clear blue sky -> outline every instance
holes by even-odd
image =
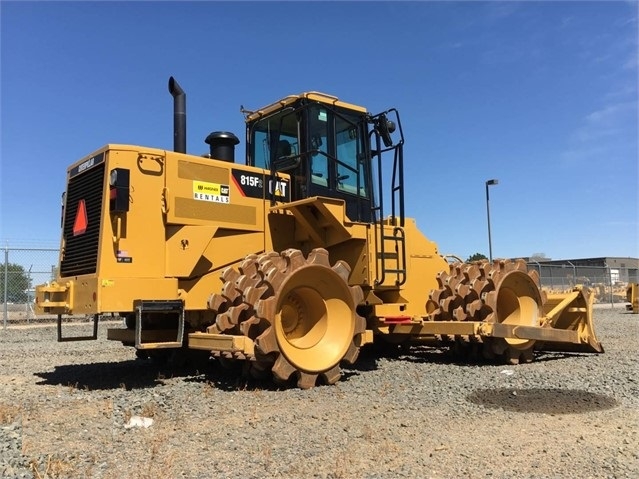
[[[60,201],[68,165],[107,143],[126,143],[172,149],[172,100],[167,90],[167,78],[173,74],[187,93],[188,151],[197,155],[209,151],[203,140],[213,130],[229,130],[244,139],[241,105],[253,110],[289,94],[316,89],[377,112],[395,106],[400,112],[406,138],[407,214],[416,218],[420,229],[444,251],[466,258],[477,251],[488,256],[485,181],[495,177],[500,182],[490,190],[493,256],[516,257],[542,253],[554,259],[608,256],[638,256],[638,199],[637,2],[348,2],[255,2],[102,2],[1,2],[1,244],[13,246],[58,246],[60,231]],[[243,141],[236,156],[243,157]]]

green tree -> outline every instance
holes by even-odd
[[[467,262],[473,262],[483,260],[487,260],[488,258],[484,255],[480,253],[476,253],[472,255],[467,259]]]
[[[547,257],[545,253],[533,253],[530,257],[531,260],[535,260],[544,261],[549,260],[551,259]]]
[[[6,300],[8,302],[26,302],[28,297],[26,291],[30,286],[30,282],[23,266],[13,263],[7,263],[5,269],[5,263],[0,264],[0,303],[5,301],[5,282],[7,295]]]

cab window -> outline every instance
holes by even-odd
[[[347,118],[337,117],[335,122],[336,128],[336,144],[337,170],[336,180],[337,190],[364,197],[368,197],[368,193],[365,185],[365,173],[364,164],[358,161],[358,156],[361,156],[361,139],[358,134],[359,127]]]
[[[328,113],[325,108],[315,105],[309,109],[309,128],[311,159],[311,181],[315,184],[327,187],[329,186],[328,135]]]
[[[251,139],[250,158],[249,164],[266,169],[270,169],[272,162],[276,159],[288,156],[293,156],[299,154],[299,148],[297,122],[296,115],[291,111],[284,111],[258,121],[252,127]]]

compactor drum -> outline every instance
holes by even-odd
[[[455,263],[450,266],[450,273],[443,272],[437,275],[440,288],[432,291],[426,306],[433,320],[453,319],[459,321],[477,321],[485,323],[483,328],[507,328],[513,333],[506,333],[504,337],[488,336],[470,337],[465,335],[452,337],[444,335],[441,340],[452,345],[458,352],[488,359],[498,359],[511,364],[533,361],[533,350],[544,348],[543,339],[551,339],[552,344],[561,343],[560,336],[572,331],[572,339],[563,342],[562,349],[579,350],[585,352],[603,352],[603,348],[595,336],[592,321],[592,295],[581,287],[566,295],[552,295],[549,301],[549,295],[539,287],[539,276],[535,270],[528,271],[524,261],[497,260],[493,264],[485,261],[472,264]],[[578,338],[575,342],[575,332]]]
[[[306,259],[300,250],[288,249],[280,254],[268,253],[246,257],[237,271],[232,268],[225,270],[221,277],[225,280],[222,292],[211,295],[209,306],[217,312],[215,324],[207,328],[208,333],[240,334],[254,342],[251,371],[254,375],[270,367],[276,380],[287,382],[294,374],[299,386],[304,388],[313,387],[319,375],[329,385],[340,379],[340,361],[355,363],[359,350],[356,344],[360,344],[366,325],[365,320],[356,313],[356,306],[364,299],[360,286],[348,286],[350,267],[343,260],[330,267],[327,250],[318,248],[311,251]],[[194,334],[193,338],[206,339],[206,336]],[[247,359],[245,354],[240,354],[241,359]]]
[[[62,240],[57,279],[36,288],[36,305],[40,313],[58,314],[58,338],[62,341],[96,338],[99,315],[115,313],[125,319],[123,327],[108,330],[108,338],[136,348],[140,357],[162,357],[187,349],[208,351],[221,365],[240,364],[242,373],[257,377],[270,376],[279,383],[309,388],[319,383],[332,384],[341,378],[341,364],[356,362],[361,346],[375,342],[391,345],[434,344],[470,359],[515,363],[532,361],[537,349],[603,352],[592,325],[592,295],[583,287],[559,296],[541,291],[538,277],[522,260],[451,264],[404,213],[404,140],[399,114],[394,108],[374,116],[363,108],[317,92],[292,95],[253,112],[242,109],[246,117],[246,154],[244,163],[235,163],[236,135],[225,131],[212,132],[206,139],[211,153],[201,156],[186,154],[186,94],[172,77],[168,88],[174,99],[174,151],[110,143],[69,167],[62,216]],[[94,318],[93,334],[87,337],[64,337],[62,329],[64,315],[91,314]]]

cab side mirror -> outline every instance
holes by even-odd
[[[396,124],[392,121],[388,120],[385,114],[381,114],[378,118],[376,123],[376,128],[382,139],[385,147],[390,147],[393,145],[393,141],[391,135],[396,129]]]

